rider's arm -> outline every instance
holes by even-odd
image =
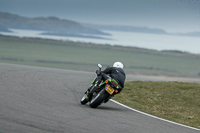
[[[102,73],[109,74],[113,69],[113,67],[110,67],[106,68],[106,69],[102,71]]]

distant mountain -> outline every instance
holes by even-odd
[[[125,26],[121,25],[123,26],[115,25],[104,25],[90,24],[84,23],[83,25],[86,27],[90,28],[94,28],[100,30],[118,31],[127,32],[145,33],[148,34],[163,34],[177,36],[183,36],[196,37],[200,37],[200,32],[196,31],[198,32],[194,32],[178,33],[171,33],[164,31],[166,30],[155,28],[142,27],[134,26]]]
[[[7,28],[7,27],[0,25],[0,31],[3,32],[13,32],[11,31]]]
[[[30,18],[24,17],[17,15],[8,13],[0,12],[0,23],[1,27],[5,27],[4,28],[4,30],[10,28],[16,29],[20,29],[39,30],[47,32],[43,34],[47,34],[51,35],[72,36],[82,36],[84,33],[84,36],[82,37],[89,37],[92,35],[110,35],[108,34],[92,28],[87,28],[80,24],[80,23],[73,21],[64,19],[60,19],[56,17],[44,17]],[[2,28],[0,29],[2,32],[3,28]],[[88,34],[88,36],[86,35],[85,34]]]
[[[200,32],[180,33],[169,33],[162,29],[154,28],[143,27],[133,26],[129,26],[109,25],[101,25],[84,23],[80,23],[73,21],[65,19],[60,19],[56,17],[39,17],[33,18],[23,17],[18,15],[2,12],[0,12],[0,31],[5,32],[10,32],[9,30],[10,28],[17,29],[37,30],[44,31],[43,35],[51,35],[64,36],[77,37],[88,38],[101,39],[105,39],[109,40],[110,34],[101,31],[104,30],[120,31],[127,32],[145,33],[148,34],[164,34],[168,35],[185,36],[196,37],[200,37]],[[107,35],[107,37],[101,37],[98,35]]]
[[[189,32],[187,33],[177,33],[177,35],[184,36],[198,37],[200,37],[200,32]]]
[[[66,36],[82,36],[86,37],[85,34],[94,35],[110,35],[101,31],[102,30],[113,30],[117,31],[134,32],[146,33],[155,34],[167,34],[167,32],[161,29],[156,29],[145,27],[122,26],[120,26],[102,25],[88,24],[83,24],[73,21],[64,19],[60,19],[56,17],[44,17],[30,18],[24,17],[17,15],[8,13],[0,12],[0,25],[1,25],[7,28],[21,29],[25,29],[38,30],[45,31],[47,32],[43,34],[53,35]]]
[[[101,30],[109,30],[116,31],[131,32],[145,33],[154,34],[168,34],[165,30],[154,28],[143,27],[133,26],[125,26],[109,25],[103,25],[87,24],[82,24],[86,27],[93,28]]]

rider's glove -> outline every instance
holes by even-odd
[[[101,72],[100,70],[96,70],[97,77],[98,76],[102,73]]]

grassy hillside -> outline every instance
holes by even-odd
[[[153,50],[143,49],[131,47],[127,47],[104,45],[98,45],[87,43],[76,42],[66,41],[60,41],[43,39],[35,38],[20,38],[16,37],[0,36],[0,62],[21,64],[28,65],[40,66],[61,68],[68,69],[82,70],[91,71],[95,71],[97,63],[101,63],[105,66],[112,65],[116,61],[120,61],[124,63],[126,73],[144,74],[159,75],[175,76],[192,77],[200,77],[200,55],[196,55],[187,53],[183,53],[178,51],[168,51],[162,52]]]
[[[171,82],[151,82],[137,81],[134,81],[130,82],[126,82],[125,87],[122,92],[118,95],[114,97],[114,99],[124,104],[144,112],[163,118],[180,123],[198,128],[200,129],[200,84],[194,83]]]

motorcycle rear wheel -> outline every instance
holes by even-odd
[[[96,108],[110,95],[103,89],[95,96],[97,97],[94,97],[91,101],[89,105],[91,108]]]

